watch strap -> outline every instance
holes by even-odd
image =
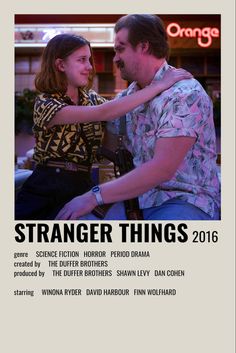
[[[96,186],[94,186],[91,190],[95,197],[98,205],[103,205],[104,203],[101,193],[100,188],[97,184]]]

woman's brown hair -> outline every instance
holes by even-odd
[[[65,94],[67,87],[67,81],[66,77],[64,73],[58,70],[55,63],[57,58],[64,59],[74,52],[76,50],[88,44],[91,54],[90,62],[93,68],[89,77],[89,80],[87,88],[91,88],[95,71],[94,61],[90,44],[86,39],[81,36],[72,35],[68,34],[59,34],[52,38],[48,43],[43,52],[41,60],[41,67],[40,72],[37,73],[35,79],[35,86],[38,91],[44,93],[56,93]]]

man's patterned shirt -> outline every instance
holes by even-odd
[[[213,217],[215,204],[219,207],[220,203],[219,194],[219,182],[216,163],[216,142],[211,100],[197,80],[193,79],[188,79],[176,83],[171,87],[157,96],[149,102],[141,105],[126,115],[126,125],[127,133],[126,144],[133,156],[134,165],[137,167],[153,158],[156,141],[161,138],[167,138],[179,136],[190,136],[197,139],[193,146],[188,152],[182,163],[178,168],[172,179],[159,185],[140,196],[139,201],[141,208],[147,208],[157,206],[170,199],[177,197],[190,203],[198,207]],[[170,66],[165,62],[155,75],[154,80],[159,80]],[[127,89],[127,94],[131,94],[139,89],[137,83],[133,82]],[[113,123],[118,133],[118,119]]]

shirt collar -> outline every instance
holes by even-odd
[[[168,70],[169,66],[167,62],[165,60],[164,62],[158,70],[155,75],[152,81],[152,82],[160,80],[163,76],[166,71]]]
[[[89,95],[88,90],[84,89],[86,88],[79,87],[78,89],[79,95],[79,101],[80,105],[84,105],[84,102],[87,102],[89,99]],[[67,103],[70,105],[75,105],[75,104],[68,95],[59,93],[55,93],[51,95],[57,98],[61,98]]]

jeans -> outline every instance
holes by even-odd
[[[37,166],[31,175],[23,185],[17,196],[15,204],[15,220],[54,220],[57,214],[63,206],[73,198],[82,194],[91,189],[92,183],[89,173],[85,172],[80,172],[68,171],[58,168]]]
[[[178,199],[174,198],[167,201],[160,206],[146,209],[143,210],[144,219],[147,220],[212,220],[219,219],[218,211],[216,211],[214,217],[212,218],[206,213],[199,208],[194,205]]]
[[[143,209],[143,216],[144,220],[215,220],[219,219],[219,212],[220,211],[216,210],[213,218],[199,208],[191,204],[176,198],[169,200],[159,206],[145,209]],[[120,202],[115,204],[110,208],[105,217],[104,220],[126,220],[125,210],[123,202]],[[98,220],[98,218],[92,214],[88,214],[80,218],[80,220]]]

